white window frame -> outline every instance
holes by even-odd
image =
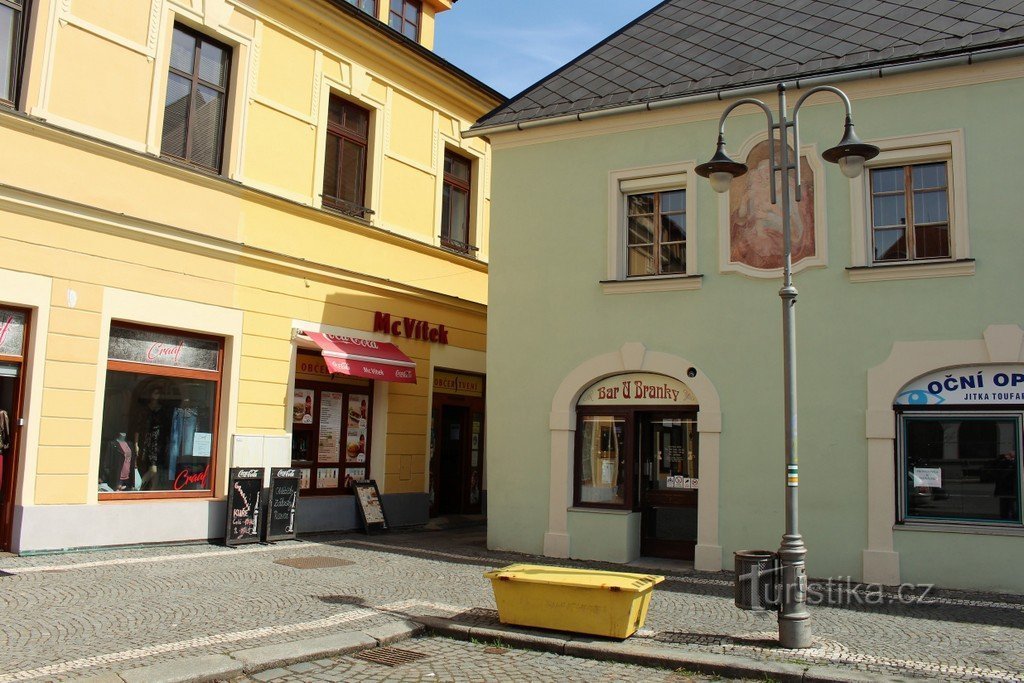
[[[974,275],[975,264],[970,254],[966,183],[966,165],[963,129],[957,129],[914,135],[870,140],[882,150],[878,156],[865,164],[865,173],[850,182],[851,202],[851,266],[847,270],[851,282],[864,282]],[[939,161],[946,162],[949,187],[950,259],[909,260],[876,263],[873,257],[870,169],[910,165]]]
[[[956,410],[965,406],[953,406],[946,410],[936,411],[903,411],[898,413],[897,452],[897,528],[906,529],[918,528],[970,530],[983,533],[987,532],[1024,534],[1024,521],[1018,522],[1011,521],[916,517],[908,515],[907,487],[906,480],[909,473],[906,450],[907,446],[906,419],[945,417],[952,419],[967,418],[1013,418],[1017,421],[1016,443],[1018,455],[1024,455],[1024,412],[1017,410]],[[1018,492],[1024,492],[1024,479],[1018,466]]]
[[[600,283],[605,294],[621,294],[664,291],[697,290],[701,288],[703,276],[697,270],[697,241],[696,188],[689,188],[688,184],[694,173],[695,160],[675,163],[616,170],[609,172],[607,250],[607,279]],[[627,277],[627,197],[634,194],[671,191],[684,190],[686,216],[685,273]]]

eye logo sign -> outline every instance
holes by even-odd
[[[908,406],[1015,404],[1024,402],[1024,364],[1004,365],[967,366],[942,370],[918,378],[906,385],[896,397],[894,404]]]

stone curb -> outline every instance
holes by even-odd
[[[411,621],[390,622],[364,631],[348,631],[312,638],[236,650],[229,653],[188,657],[158,664],[76,678],[72,681],[95,683],[194,683],[230,679],[243,674],[252,674],[301,662],[328,658],[386,645],[418,635],[426,630],[423,624]]]
[[[870,681],[877,683],[905,683],[915,679],[895,677],[849,669],[756,660],[740,656],[687,651],[677,648],[635,645],[626,641],[609,640],[504,626],[470,626],[439,617],[416,617],[429,632],[461,640],[477,640],[577,657],[671,669],[684,669],[701,673],[736,678],[768,679],[790,683],[858,683]]]

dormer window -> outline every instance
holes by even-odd
[[[377,15],[377,0],[347,0],[348,3],[353,5],[371,16],[376,17]]]
[[[419,29],[421,21],[422,5],[419,0],[390,0],[389,26],[412,40],[419,41]]]

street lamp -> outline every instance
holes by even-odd
[[[774,120],[770,108],[760,100],[752,98],[740,99],[726,108],[720,119],[717,149],[711,160],[694,168],[697,174],[710,180],[712,188],[719,193],[727,192],[734,178],[744,175],[748,169],[746,165],[730,158],[725,151],[724,129],[726,117],[737,107],[748,104],[760,107],[766,115],[768,123],[771,203],[776,205],[775,172],[781,173],[783,240],[783,285],[779,292],[783,308],[784,391],[786,482],[785,530],[779,552],[782,575],[779,611],[779,643],[784,648],[806,648],[813,645],[807,603],[806,547],[798,528],[798,486],[795,309],[797,291],[792,281],[790,174],[795,172],[795,201],[801,201],[799,118],[800,108],[810,95],[820,92],[830,92],[838,96],[845,106],[846,117],[843,139],[821,155],[825,160],[838,164],[845,177],[856,178],[861,174],[865,162],[879,154],[879,148],[860,141],[854,130],[850,100],[843,91],[831,86],[821,86],[810,89],[798,99],[793,109],[791,121],[787,119],[785,84],[778,84],[778,124]],[[776,163],[775,152],[777,130],[781,159]],[[790,161],[790,138],[795,159]]]

